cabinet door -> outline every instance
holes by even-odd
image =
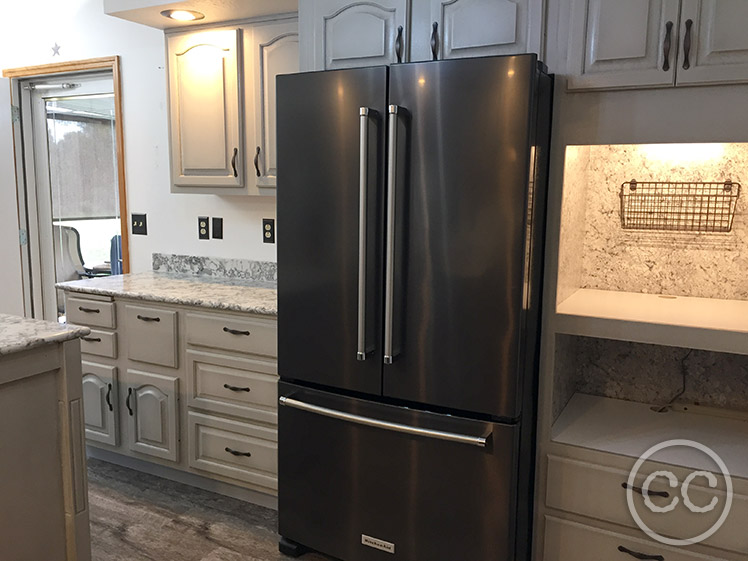
[[[101,365],[83,361],[82,366],[83,376],[82,380],[85,433],[87,439],[92,441],[105,443],[117,447],[119,434],[118,425],[119,423],[117,367]]]
[[[513,54],[531,52],[540,53],[541,47],[543,8],[543,0],[430,0],[429,13],[416,12],[418,5],[414,5],[411,60],[427,60],[444,59]]]
[[[299,5],[300,29],[303,70],[327,70],[366,66],[385,65],[398,62],[398,51],[402,62],[408,61],[408,33],[407,16],[408,0],[385,0],[363,1],[339,0],[305,0]]]
[[[241,188],[243,184],[243,150],[241,129],[242,115],[241,88],[241,70],[239,63],[238,49],[241,35],[239,30],[215,30],[168,36],[171,162],[174,191],[185,192],[184,186],[199,193],[202,188]]]
[[[748,2],[744,0],[683,0],[680,27],[680,47],[677,69],[677,84],[725,83],[748,82]]]
[[[178,461],[178,378],[128,369],[125,402],[128,414],[128,448],[135,452],[173,461]]]
[[[568,89],[581,89],[641,87],[646,86],[668,86],[674,84],[677,55],[679,0],[573,0],[570,32]]]
[[[252,42],[248,41],[245,33],[245,59],[254,66],[254,74],[248,77],[247,91],[254,91],[254,117],[253,130],[247,130],[247,138],[255,137],[255,145],[251,148],[253,167],[251,172],[255,177],[257,187],[275,187],[277,178],[276,121],[276,75],[294,73],[299,71],[299,45],[298,24],[296,20],[289,22],[263,24],[252,26]]]

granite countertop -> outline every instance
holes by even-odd
[[[179,273],[144,272],[131,274],[102,277],[59,283],[58,287],[69,292],[129,298],[148,301],[177,304],[271,316],[277,316],[277,293],[275,283],[233,278],[210,277]]]
[[[49,344],[60,343],[90,334],[90,328],[65,325],[52,322],[24,318],[10,315],[0,314],[0,356],[19,352]]]

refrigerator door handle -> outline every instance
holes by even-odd
[[[367,262],[366,255],[367,243],[367,190],[368,168],[368,130],[370,109],[366,107],[360,107],[359,111],[360,121],[360,165],[359,188],[359,259],[358,282],[358,328],[357,351],[357,360],[362,361],[366,360],[366,284]]]
[[[340,411],[315,405],[285,396],[280,396],[279,401],[280,405],[294,408],[344,421],[402,433],[477,446],[485,449],[490,433],[483,436],[474,436],[430,429],[390,422]]]
[[[394,281],[395,225],[395,197],[397,142],[397,129],[399,106],[395,105],[389,105],[388,110],[389,119],[388,128],[389,137],[388,142],[387,193],[387,224],[386,247],[385,286],[384,349],[384,364],[393,364],[393,333]]]

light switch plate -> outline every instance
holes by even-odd
[[[147,218],[146,214],[131,214],[131,229],[133,235],[147,235]]]

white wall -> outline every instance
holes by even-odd
[[[0,69],[115,55],[121,56],[126,170],[129,212],[148,214],[148,236],[131,236],[131,265],[133,273],[151,268],[151,253],[158,252],[268,260],[276,260],[275,245],[262,243],[261,218],[275,218],[275,198],[221,197],[209,195],[171,195],[169,181],[166,100],[165,52],[163,32],[103,14],[102,0],[6,0],[5,12],[0,21]],[[15,177],[12,171],[12,149],[6,84],[0,83],[3,92],[0,96],[0,264],[0,312],[21,313],[17,303],[21,301],[15,201]],[[222,216],[224,220],[224,240],[197,240],[197,216]],[[61,45],[60,56],[52,56],[52,45]]]

